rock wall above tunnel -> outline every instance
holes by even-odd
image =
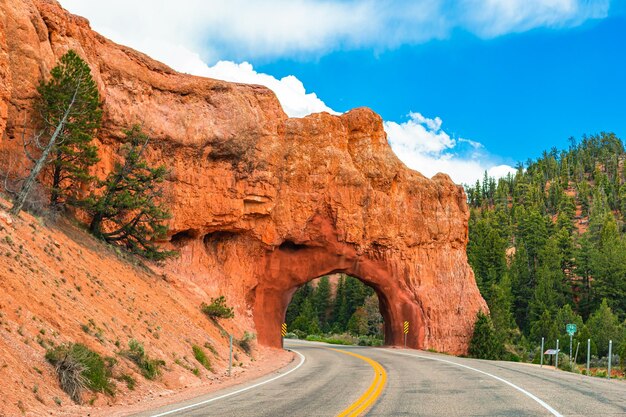
[[[102,159],[97,169],[99,176],[111,170],[123,129],[140,122],[153,139],[148,157],[154,162],[165,163],[172,171],[166,187],[174,218],[170,222],[171,244],[181,255],[164,266],[165,273],[203,285],[208,294],[227,295],[239,315],[255,326],[260,344],[279,345],[279,330],[289,299],[298,285],[332,271],[346,272],[375,287],[381,298],[381,309],[386,321],[388,343],[401,343],[401,321],[413,322],[409,342],[410,346],[459,353],[467,349],[477,310],[486,308],[466,259],[468,211],[463,190],[442,173],[430,179],[404,167],[389,147],[380,117],[369,109],[357,109],[340,116],[316,114],[300,119],[287,118],[274,94],[265,87],[230,83],[180,74],[138,52],[112,42],[92,31],[85,19],[67,13],[54,0],[6,0],[0,3],[0,159],[20,159],[20,139],[37,84],[62,54],[72,47],[89,63],[104,100],[104,125],[98,136]]]

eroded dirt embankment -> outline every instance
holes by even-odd
[[[292,361],[289,352],[255,346],[251,356],[236,347],[236,359],[232,378],[226,377],[228,342],[225,332],[233,333],[237,339],[243,337],[244,329],[237,317],[221,321],[222,331],[200,312],[200,303],[211,299],[202,289],[191,282],[165,275],[155,266],[146,267],[138,264],[136,259],[126,256],[99,242],[73,225],[61,221],[56,225],[23,213],[19,218],[11,219],[4,209],[9,203],[0,199],[0,392],[0,416],[83,415],[123,415],[127,412],[197,395],[270,372]],[[78,406],[60,389],[54,369],[44,358],[46,348],[68,342],[83,343],[103,356],[114,357],[118,362],[113,368],[113,376],[131,375],[138,383],[132,392],[123,381],[115,381],[117,394],[113,397],[102,394],[85,394],[84,401],[93,405]],[[116,354],[127,347],[131,338],[143,343],[149,356],[166,361],[162,376],[151,382],[144,378],[133,363]],[[211,361],[213,372],[206,370],[193,358],[192,345],[202,346]]]

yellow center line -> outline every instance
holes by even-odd
[[[337,417],[346,417],[359,416],[370,408],[376,401],[380,395],[386,383],[387,377],[386,371],[381,364],[367,357],[355,353],[342,350],[329,348],[329,349],[361,359],[371,365],[374,371],[374,379],[368,390],[364,393],[353,403],[346,409],[340,413]]]

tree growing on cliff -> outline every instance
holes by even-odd
[[[163,204],[163,193],[162,184],[168,171],[164,165],[152,167],[146,162],[144,154],[150,139],[141,130],[140,126],[135,126],[126,132],[126,142],[122,147],[121,152],[124,156],[124,163],[116,163],[114,170],[104,180],[98,182],[98,189],[85,199],[82,206],[91,216],[90,231],[96,236],[110,243],[122,244],[132,251],[148,258],[158,260],[163,259],[175,253],[159,249],[154,241],[164,237],[168,229],[163,222],[171,216]]]
[[[28,159],[34,164],[16,195],[11,213],[15,215],[21,211],[38,176],[46,166],[50,166],[51,184],[50,202],[53,206],[66,201],[73,202],[81,185],[91,179],[88,170],[97,160],[97,148],[91,144],[92,138],[101,121],[99,94],[88,65],[72,49],[62,56],[57,66],[52,69],[50,80],[40,82],[35,105],[39,127],[31,140],[24,142],[24,150]],[[33,156],[32,151],[39,152],[38,156]]]

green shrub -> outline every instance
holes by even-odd
[[[206,355],[204,351],[201,347],[197,345],[193,345],[192,348],[195,359],[203,366],[208,370],[212,372],[212,368],[211,363],[209,359]]]
[[[161,367],[165,365],[165,361],[158,359],[152,359],[146,354],[142,344],[134,339],[129,340],[129,349],[125,351],[120,352],[120,354],[135,363],[139,368],[143,376],[149,380],[153,380],[161,374]]]
[[[299,329],[295,329],[291,332],[297,337],[294,338],[299,339],[306,339],[307,335],[307,333]]]
[[[81,344],[65,344],[54,348],[48,349],[45,356],[46,360],[54,366],[58,376],[61,387],[75,402],[80,403],[82,393],[85,388],[110,395],[114,395],[114,386],[110,380],[111,372],[112,362],[106,362],[100,355]]]
[[[212,298],[210,304],[202,303],[201,306],[201,311],[205,314],[211,319],[222,318],[234,318],[234,312],[232,307],[230,307],[226,304],[226,300],[224,296],[221,296],[217,298]]]
[[[323,335],[310,335],[306,337],[306,341],[313,341],[322,342],[330,344],[343,345],[356,345],[358,342],[358,338],[346,333],[341,334]]]
[[[252,351],[252,346],[251,341],[254,340],[255,336],[254,334],[248,333],[247,330],[242,338],[242,339],[238,340],[237,343],[240,347],[246,354],[250,355]]]
[[[119,375],[121,376],[118,379],[126,383],[127,388],[130,390],[134,390],[136,386],[136,380],[129,374],[124,373],[126,374]]]
[[[383,344],[383,340],[374,336],[359,336],[358,339],[358,345],[361,346],[382,346]]]
[[[218,353],[214,346],[210,343],[209,342],[205,342],[204,347],[210,351],[214,356],[218,356]]]

